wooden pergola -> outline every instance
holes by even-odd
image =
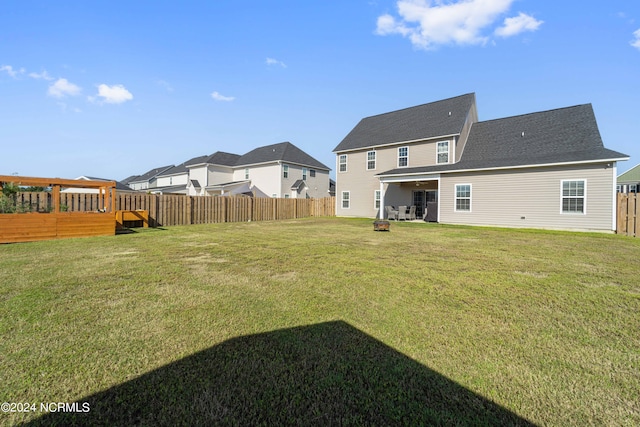
[[[9,183],[20,186],[34,186],[51,188],[52,196],[52,207],[51,212],[41,213],[33,212],[0,214],[0,243],[7,243],[54,239],[60,238],[111,235],[115,235],[115,181],[80,180],[53,178],[44,178],[0,175],[0,195],[5,184]],[[62,188],[77,188],[94,189],[98,191],[99,209],[94,212],[62,212],[60,201],[60,192]]]

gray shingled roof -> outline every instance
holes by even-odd
[[[475,123],[473,124],[463,153],[459,162],[453,164],[408,168],[399,168],[378,174],[385,175],[440,172],[459,170],[496,168],[604,160],[625,159],[627,155],[605,148],[601,138],[591,104],[576,106]]]
[[[330,168],[320,162],[301,150],[290,142],[284,142],[280,143],[259,147],[247,153],[239,158],[235,166],[240,166],[280,161],[294,163],[319,169],[329,170]]]
[[[236,154],[227,153],[218,151],[213,154],[200,156],[195,157],[179,165],[173,167],[163,172],[159,176],[165,176],[188,173],[187,167],[204,164],[209,164],[229,166],[233,166],[240,156]]]
[[[455,97],[378,115],[362,119],[356,126],[341,142],[333,151],[336,152],[389,144],[397,142],[411,141],[449,135],[460,134],[470,110],[475,103],[475,94],[471,93]]]
[[[158,167],[160,168],[155,168],[149,171],[144,174],[139,176],[128,182],[128,184],[134,183],[137,182],[146,182],[156,177],[165,171],[175,166],[173,165],[167,165],[169,166]]]

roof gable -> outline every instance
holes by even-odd
[[[401,142],[435,138],[441,136],[460,134],[471,109],[475,104],[475,94],[471,93],[456,97],[369,117],[362,119],[334,150],[334,152],[357,149]]]
[[[473,162],[496,166],[504,166],[585,161],[623,157],[626,155],[604,148],[591,104],[575,106],[475,123],[471,129],[465,149],[461,157],[460,163]]]
[[[621,174],[617,177],[617,181],[620,183],[621,182],[640,182],[640,164],[639,164],[634,167]]]
[[[284,142],[280,143],[259,147],[247,153],[239,158],[236,164],[238,167],[246,165],[275,162],[280,161],[294,163],[321,169],[331,169],[289,142]]]

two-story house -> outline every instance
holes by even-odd
[[[329,176],[330,168],[320,162],[289,142],[275,144],[259,147],[241,156],[236,163],[233,176],[235,181],[249,181],[263,193],[270,197],[285,198],[320,198],[329,196],[330,180]]]
[[[166,166],[155,168],[141,175],[134,176],[122,181],[127,185],[134,190],[147,190],[151,188],[157,187],[157,179],[159,175],[175,166],[173,165]]]
[[[200,195],[226,195],[243,194],[258,197],[299,198],[317,198],[329,196],[330,185],[329,168],[291,143],[285,142],[256,148],[243,155],[228,153],[219,151],[209,155],[195,157],[177,166],[169,166],[155,169],[141,176],[134,177],[132,182],[137,188],[154,193]]]
[[[415,206],[417,218],[453,224],[596,230],[614,230],[616,218],[615,205],[616,162],[629,159],[626,155],[604,148],[591,105],[581,105],[487,121],[478,121],[475,93],[456,97],[362,119],[335,149],[337,174],[336,193],[336,212],[337,216],[385,217],[385,206]]]

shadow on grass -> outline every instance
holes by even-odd
[[[49,413],[28,425],[336,425],[534,425],[526,420],[422,365],[341,320],[235,338],[150,372],[130,381],[80,400],[79,409],[87,401],[91,407],[88,413]]]

